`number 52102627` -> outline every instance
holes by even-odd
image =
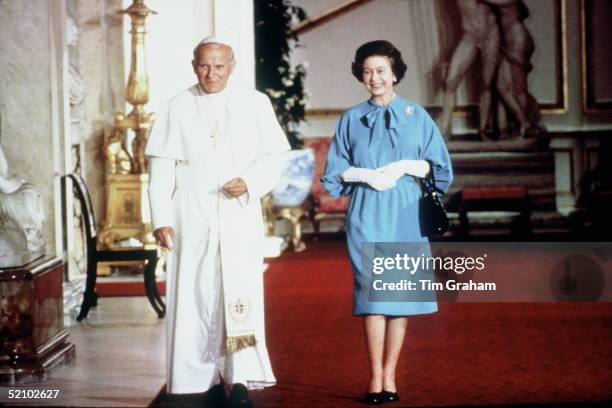
[[[57,398],[59,394],[59,390],[55,389],[8,389],[8,399],[53,399]]]

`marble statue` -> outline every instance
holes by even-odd
[[[12,193],[16,191],[21,187],[24,182],[23,180],[17,177],[9,175],[8,162],[0,145],[0,194],[8,194]]]
[[[541,117],[537,101],[528,91],[527,75],[533,69],[530,60],[535,48],[533,40],[523,21],[529,16],[528,10],[522,0],[506,1],[497,7],[502,35],[502,56],[499,66],[496,86],[502,100],[507,108],[517,120],[520,126],[519,133],[521,137],[537,137],[545,130],[538,124]]]
[[[538,124],[541,117],[537,102],[528,90],[527,77],[532,68],[530,60],[534,50],[533,39],[523,22],[530,13],[522,0],[458,0],[457,4],[460,10],[463,33],[461,39],[453,53],[444,86],[443,111],[440,122],[440,128],[447,138],[451,131],[451,121],[455,103],[455,91],[470,67],[474,64],[479,54],[482,67],[482,88],[479,104],[479,133],[485,138],[492,133],[517,134],[521,137],[538,137],[545,134],[545,129]],[[506,111],[492,107],[492,93],[495,92]],[[510,117],[519,123],[515,130],[510,122],[502,123],[505,117]],[[504,132],[491,126],[505,125]]]
[[[42,229],[44,221],[44,215],[41,196],[32,185],[16,177],[10,175],[7,161],[3,151],[0,146],[0,261],[5,257],[16,256],[26,253],[37,253],[44,252],[44,242],[42,238]]]
[[[74,145],[82,142],[82,138],[80,134],[79,124],[81,123],[83,114],[81,107],[85,100],[87,93],[87,88],[83,78],[78,68],[77,48],[79,35],[78,28],[73,18],[68,16],[66,20],[66,33],[69,59],[68,70],[69,100],[70,109],[71,135],[71,143]]]
[[[499,62],[500,48],[500,30],[497,24],[496,17],[488,3],[478,0],[458,0],[457,4],[459,8],[463,33],[459,43],[452,54],[451,60],[444,84],[443,111],[440,123],[440,128],[443,134],[447,136],[451,133],[452,113],[455,107],[455,93],[463,78],[476,61],[478,54],[482,65],[482,91],[479,104],[480,114],[479,133],[484,133],[489,117],[491,106],[491,92],[493,80]]]

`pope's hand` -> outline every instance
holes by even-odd
[[[222,190],[228,197],[232,198],[236,198],[241,196],[247,193],[248,189],[246,184],[243,179],[239,178],[234,178],[228,182],[223,186]]]
[[[172,251],[176,237],[175,231],[173,227],[160,227],[153,232],[154,237],[159,245],[171,251]]]

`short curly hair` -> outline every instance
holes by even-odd
[[[376,40],[361,45],[356,51],[354,61],[351,66],[353,75],[361,82],[363,82],[363,63],[368,57],[375,56],[384,56],[389,58],[393,73],[397,79],[396,83],[399,83],[404,76],[407,69],[407,66],[403,60],[400,52],[391,42],[384,40]]]

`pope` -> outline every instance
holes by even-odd
[[[247,389],[261,389],[275,384],[265,340],[263,286],[263,241],[264,233],[260,198],[273,188],[280,173],[281,155],[290,148],[269,100],[264,94],[236,83],[232,77],[236,64],[231,44],[221,38],[207,37],[195,46],[192,63],[198,82],[166,103],[158,113],[145,152],[150,158],[150,198],[155,237],[160,245],[170,250],[167,297],[168,308],[167,329],[167,389],[170,394],[203,393],[219,383],[231,385],[229,396],[231,406],[251,407]]]

